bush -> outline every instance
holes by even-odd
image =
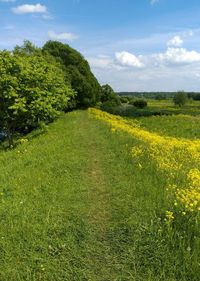
[[[128,103],[129,101],[130,100],[126,97],[122,96],[120,98],[120,102],[123,103]]]
[[[138,108],[142,109],[146,107],[147,107],[147,101],[140,99],[141,100],[137,100],[133,102],[133,105]]]
[[[188,96],[187,95],[184,91],[178,91],[175,95],[173,99],[175,105],[178,105],[180,107],[186,104],[188,100]]]
[[[109,101],[102,103],[101,108],[102,110],[110,112],[111,107],[112,108],[115,108],[119,106],[119,104],[115,101],[117,100],[112,100],[110,101]]]
[[[129,104],[132,105],[134,105],[135,99],[134,98],[130,98],[129,100]]]

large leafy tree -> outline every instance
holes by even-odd
[[[70,86],[65,83],[65,77],[63,71],[55,64],[49,64],[47,60],[39,53],[24,54],[12,53],[4,51],[0,53],[0,126],[7,134],[10,146],[13,146],[13,135],[16,130],[22,130],[27,127],[30,128],[36,128],[41,121],[47,122],[51,121],[58,116],[59,112],[65,109],[69,101],[74,95],[74,93]]]
[[[55,41],[49,41],[44,45],[43,50],[44,53],[49,53],[57,59],[57,61],[61,62],[65,70],[66,75],[69,79],[73,89],[76,91],[76,99],[78,107],[86,107],[95,105],[100,99],[101,88],[97,80],[91,71],[88,63],[80,53],[73,49],[68,45]]]

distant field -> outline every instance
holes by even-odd
[[[148,100],[148,107],[150,111],[157,110],[165,110],[171,113],[170,117],[165,115],[161,116],[157,116],[141,117],[137,118],[141,127],[146,128],[147,130],[168,136],[193,139],[200,138],[200,101],[192,101],[187,105],[181,108],[175,107],[172,100],[164,100],[160,101],[152,100]]]
[[[192,100],[182,107],[175,106],[172,99],[166,100],[156,101],[158,100],[149,99],[151,100],[147,100],[149,109],[154,110],[152,109],[159,110],[167,110],[172,113],[188,114],[197,115],[195,114],[200,115],[200,101],[194,101]]]
[[[200,101],[191,101],[187,104],[182,107],[175,106],[173,103],[172,99],[159,101],[151,99],[147,99],[148,106],[146,108],[142,109],[138,109],[133,106],[128,104],[124,104],[121,106],[114,108],[108,111],[111,113],[123,116],[132,117],[139,117],[146,116],[148,117],[154,115],[175,115],[180,114],[196,116],[200,115]]]
[[[180,115],[174,115],[170,116],[159,116],[143,117],[137,118],[138,121],[141,127],[145,128],[153,132],[156,132],[163,135],[181,138],[185,138],[192,139],[200,138],[200,116]]]

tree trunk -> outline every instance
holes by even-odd
[[[13,134],[12,130],[8,129],[7,132],[7,136],[9,147],[9,148],[13,148],[14,144],[13,139]]]

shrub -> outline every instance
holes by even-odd
[[[137,100],[133,102],[133,105],[138,108],[142,109],[146,107],[147,107],[147,101],[140,99],[141,100]]]
[[[188,96],[187,95],[184,91],[178,91],[175,95],[173,99],[175,105],[178,105],[180,107],[186,104],[188,100]]]
[[[128,103],[129,101],[130,100],[126,97],[122,96],[120,98],[120,102],[123,103]]]
[[[129,103],[130,105],[134,105],[135,99],[133,98],[129,98]]]

